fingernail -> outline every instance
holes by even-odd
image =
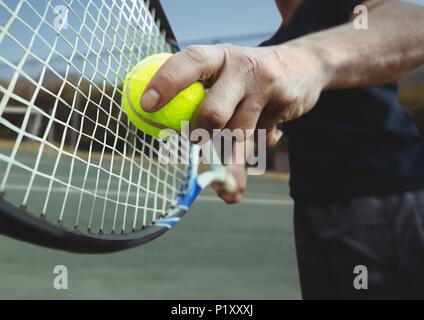
[[[283,131],[278,129],[277,130],[276,134],[277,138],[277,141],[279,141],[283,135]]]
[[[141,106],[145,111],[150,112],[154,111],[158,104],[160,99],[160,94],[154,89],[150,89],[145,92],[141,98],[140,103]]]

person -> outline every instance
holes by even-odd
[[[416,127],[398,102],[396,79],[424,63],[424,9],[422,1],[360,0],[277,0],[277,5],[284,18],[282,25],[272,38],[256,48],[222,44],[207,46],[191,46],[170,58],[150,82],[141,99],[141,104],[146,111],[153,113],[169,101],[180,91],[198,79],[210,87],[192,122],[191,128],[220,129],[266,129],[267,144],[274,147],[283,134],[288,135],[291,172],[290,186],[294,204],[295,240],[302,295],[304,299],[323,299],[424,298],[424,145]],[[230,164],[229,168],[236,178],[239,185],[237,192],[229,193],[219,186],[215,186],[218,195],[228,203],[240,202],[246,186],[247,177],[244,165]],[[367,28],[358,28],[356,22],[367,17]],[[361,12],[368,16],[357,16]]]

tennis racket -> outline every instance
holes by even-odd
[[[236,186],[234,179],[219,162],[215,150],[211,147],[211,170],[198,174],[200,146],[190,144],[183,135],[168,145],[179,159],[185,159],[179,163],[165,163],[159,160],[160,148],[164,141],[146,135],[139,131],[129,122],[121,105],[123,79],[136,63],[147,56],[159,52],[174,52],[178,50],[177,43],[159,1],[129,0],[72,0],[58,1],[2,0],[0,4],[0,233],[27,242],[47,247],[79,253],[104,253],[118,251],[146,243],[174,227],[192,205],[200,191],[213,182],[220,182],[231,192]]]

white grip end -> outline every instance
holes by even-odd
[[[226,173],[227,175],[223,184],[226,191],[231,193],[236,192],[237,188],[237,182],[233,175],[229,172],[227,171]]]

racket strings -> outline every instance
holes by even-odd
[[[8,201],[55,222],[81,229],[87,228],[92,232],[128,232],[145,227],[163,214],[172,203],[185,179],[185,167],[174,164],[159,163],[158,141],[141,133],[129,122],[120,105],[123,79],[128,71],[142,58],[153,53],[171,49],[146,3],[140,0],[131,1],[119,0],[68,1],[66,7],[58,8],[53,1],[41,1],[34,4],[27,0],[7,0],[0,3],[0,193],[4,193]]]

